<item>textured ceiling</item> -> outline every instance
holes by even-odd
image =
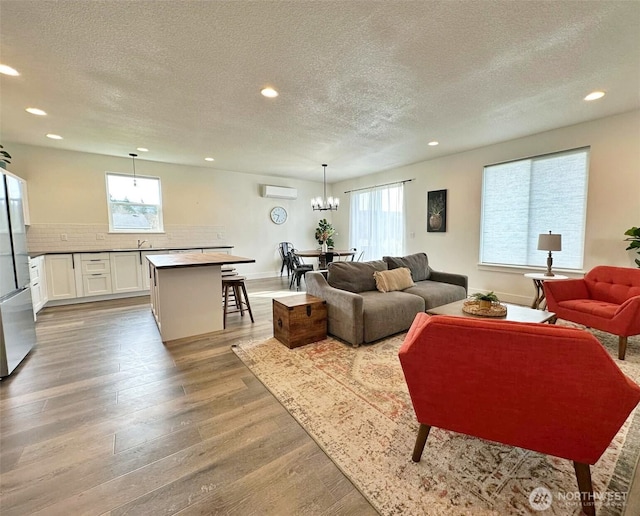
[[[328,163],[327,182],[333,182],[631,110],[640,107],[640,1],[630,1],[296,1],[142,1],[1,0],[0,5],[1,62],[20,70],[21,77],[1,76],[1,140],[126,157],[139,146],[150,148],[140,159],[245,172],[322,181],[321,163]],[[583,102],[584,95],[595,89],[605,89],[607,96],[596,102]],[[258,93],[267,84],[281,92],[277,99],[266,99]],[[46,110],[48,117],[32,116],[23,110],[30,105]],[[47,132],[61,134],[65,140],[55,142],[44,137]],[[426,146],[431,139],[441,141],[438,147]],[[214,156],[215,163],[204,162],[204,156]]]

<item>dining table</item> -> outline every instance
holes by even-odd
[[[318,265],[319,269],[327,269],[327,260],[326,262],[327,253],[333,253],[333,258],[351,257],[355,255],[357,251],[353,249],[342,250],[338,249],[330,249],[326,252],[319,249],[315,249],[311,250],[296,250],[294,251],[297,256],[308,258],[318,258]]]

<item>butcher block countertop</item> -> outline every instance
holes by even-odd
[[[255,263],[255,259],[231,255],[224,253],[191,253],[150,255],[146,256],[147,260],[157,269],[170,268],[192,267],[216,265],[246,263]]]

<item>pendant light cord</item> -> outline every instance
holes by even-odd
[[[323,204],[327,205],[326,204],[327,200],[326,191],[326,170],[327,164],[323,164],[323,194],[324,192]]]
[[[133,169],[133,185],[137,187],[136,178],[135,163],[135,159],[138,155],[134,153],[131,153],[128,155],[132,157]]]

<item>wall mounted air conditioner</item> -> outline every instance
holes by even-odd
[[[293,199],[297,199],[297,189],[293,188],[276,186],[268,185],[263,185],[263,191],[262,196],[268,198]]]

